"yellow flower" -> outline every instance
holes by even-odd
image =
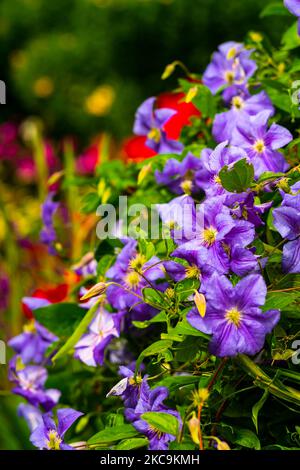
[[[97,88],[86,98],[85,103],[85,108],[88,113],[97,116],[102,116],[107,114],[110,110],[113,103],[115,99],[115,92],[113,88],[109,85],[104,85]]]
[[[33,91],[36,96],[40,98],[46,98],[52,94],[54,90],[54,84],[52,79],[48,76],[44,76],[39,78],[33,83]]]

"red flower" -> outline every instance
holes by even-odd
[[[182,130],[184,126],[191,125],[191,117],[201,117],[200,111],[191,103],[187,103],[184,101],[185,95],[184,93],[164,93],[159,95],[157,99],[157,108],[167,108],[176,110],[177,114],[172,117],[166,124],[164,128],[168,138],[177,140],[180,136]]]
[[[31,297],[43,299],[47,300],[51,303],[57,303],[61,302],[65,300],[68,294],[69,286],[68,284],[60,284],[60,285],[46,289],[36,289],[33,293]],[[25,316],[29,319],[33,319],[33,314],[31,309],[22,301],[22,309]]]
[[[122,155],[126,162],[138,163],[156,155],[154,151],[145,144],[147,137],[145,136],[134,136],[125,140],[122,147]]]
[[[168,122],[165,124],[164,129],[169,139],[178,140],[184,126],[191,125],[191,117],[201,117],[201,112],[191,103],[184,103],[185,93],[163,93],[157,97],[157,101],[156,104],[157,108],[167,108],[176,110],[177,114],[170,118]],[[156,155],[154,151],[146,145],[147,136],[134,136],[125,140],[122,146],[122,156],[126,162],[138,163]]]

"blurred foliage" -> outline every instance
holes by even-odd
[[[269,0],[247,0],[240,1],[234,0],[178,0],[63,0],[52,2],[41,0],[2,0],[0,7],[0,62],[2,73],[8,89],[8,105],[3,112],[20,117],[30,114],[36,114],[42,117],[51,133],[59,137],[71,133],[77,135],[79,139],[86,141],[100,129],[107,130],[119,138],[130,133],[133,113],[141,101],[152,94],[156,94],[175,85],[175,77],[165,83],[159,79],[166,64],[179,58],[191,69],[200,73],[208,62],[211,54],[218,44],[227,40],[243,40],[245,33],[250,30],[262,29],[261,21],[257,19],[262,8]],[[279,17],[263,19],[263,28],[272,40],[277,41],[281,23],[286,20]]]

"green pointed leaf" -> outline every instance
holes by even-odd
[[[268,390],[265,390],[262,396],[258,402],[252,407],[252,420],[256,429],[257,434],[258,432],[258,414],[260,410],[261,410],[269,395],[269,394]]]
[[[179,422],[176,417],[165,412],[147,412],[143,414],[142,413],[141,418],[144,419],[150,425],[156,429],[164,433],[171,434],[177,436],[179,429]]]
[[[124,425],[106,428],[97,433],[91,437],[88,441],[88,445],[95,445],[99,444],[112,443],[123,439],[127,439],[132,438],[138,435],[138,433],[132,425],[128,424],[124,424]]]
[[[52,359],[53,363],[54,362],[61,357],[67,354],[74,347],[81,337],[86,331],[94,316],[96,312],[99,307],[99,303],[97,301],[87,312],[73,333],[66,342],[59,350]]]

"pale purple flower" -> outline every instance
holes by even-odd
[[[42,217],[43,227],[40,233],[40,238],[41,242],[48,246],[49,253],[55,255],[56,251],[53,245],[57,238],[56,232],[54,226],[53,218],[59,206],[59,202],[54,202],[53,198],[54,198],[55,194],[54,192],[50,192],[47,197],[45,201],[42,205]]]
[[[82,413],[70,408],[65,408],[57,410],[57,425],[55,422],[51,413],[47,413],[42,416],[43,423],[36,427],[30,436],[30,440],[33,445],[39,449],[52,450],[74,450],[74,448],[64,442],[64,437],[66,432],[79,417],[83,415]]]
[[[89,327],[89,332],[82,337],[76,345],[74,357],[78,358],[87,365],[96,367],[98,365],[103,365],[105,349],[114,337],[118,337],[120,334],[120,326],[121,316],[118,314],[109,314],[101,305],[96,315]]]
[[[175,194],[191,194],[200,190],[195,184],[195,173],[202,167],[201,160],[189,152],[187,155],[181,162],[175,159],[169,159],[166,163],[164,168],[162,172],[156,171],[155,174],[156,180],[158,184],[166,186]]]
[[[20,358],[15,357],[10,361],[9,368],[9,379],[16,384],[12,391],[12,392],[25,398],[28,402],[34,406],[38,406],[40,405],[47,411],[51,410],[58,402],[61,394],[60,390],[52,389],[45,389],[44,387],[48,376],[47,371],[45,368],[36,365],[20,366],[18,362]]]
[[[192,326],[204,333],[213,335],[210,345],[210,352],[218,357],[233,356],[240,354],[254,355],[263,348],[266,335],[271,332],[278,322],[280,317],[280,312],[277,310],[270,310],[262,313],[261,307],[265,304],[267,290],[263,277],[256,274],[249,275],[241,280],[234,287],[231,283],[225,276],[221,276],[214,274],[211,279],[205,294],[207,303],[205,316],[201,317],[195,307],[188,315],[188,320]]]
[[[223,87],[227,88],[246,85],[249,79],[255,72],[257,68],[256,64],[250,57],[253,51],[251,50],[246,50],[244,44],[233,42],[227,42],[219,46],[218,51],[213,54],[212,61],[206,69],[203,75],[203,83],[215,94]]]
[[[155,104],[156,98],[152,97],[145,100],[138,109],[136,113],[133,132],[137,135],[148,137],[145,144],[159,154],[166,154],[170,153],[179,154],[183,151],[183,145],[176,140],[168,139],[165,131],[164,130],[164,126],[169,120],[172,117],[176,114],[175,110],[165,108],[155,109]]]
[[[248,117],[257,115],[259,112],[269,110],[271,116],[274,114],[275,110],[270,99],[264,91],[250,97],[245,98],[240,95],[233,96],[231,100],[231,108],[230,110],[216,115],[214,120],[212,133],[217,142],[222,142],[226,140],[231,141],[234,132],[241,120],[247,119]]]
[[[284,4],[287,9],[294,15],[298,18],[298,33],[300,36],[300,0],[284,0]]]
[[[277,150],[282,148],[293,140],[293,136],[286,128],[274,123],[268,129],[268,120],[270,115],[269,111],[263,111],[255,116],[242,120],[237,126],[232,138],[231,143],[244,149],[248,155],[249,161],[253,164],[255,171],[255,176],[258,177],[264,172],[270,171],[275,172],[285,172],[288,167],[283,155]]]
[[[47,350],[58,338],[50,332],[43,326],[42,326],[37,321],[33,320],[24,326],[24,332],[17,336],[11,339],[7,344],[14,349],[17,354],[19,354],[24,364],[28,364],[29,362],[33,362],[36,364],[40,364],[45,358],[45,354]]]
[[[282,261],[283,265],[283,271],[291,273],[300,273],[300,181],[291,187],[292,194],[284,194],[283,200],[281,206],[273,210],[274,225],[284,239],[290,240],[283,246],[283,257]]]
[[[19,417],[23,417],[26,421],[31,432],[33,432],[38,426],[42,424],[43,420],[42,418],[42,414],[40,410],[34,406],[27,404],[23,403],[19,405],[18,410],[18,415]]]

